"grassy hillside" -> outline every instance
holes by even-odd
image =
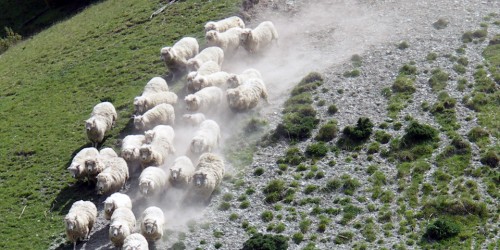
[[[109,0],[89,7],[69,20],[59,23],[10,49],[0,56],[0,114],[3,118],[0,122],[0,196],[0,249],[46,249],[52,240],[63,231],[62,218],[74,200],[85,198],[92,192],[85,187],[71,186],[74,182],[67,173],[66,168],[73,155],[85,146],[89,146],[84,130],[83,122],[89,115],[94,105],[105,100],[113,102],[119,114],[118,124],[104,145],[114,146],[121,130],[125,129],[131,114],[133,97],[138,94],[149,79],[165,72],[164,64],[159,60],[159,48],[173,43],[184,36],[202,37],[203,23],[209,20],[223,17],[238,10],[240,0],[211,1],[188,0],[175,3],[150,21],[149,16],[165,2],[157,0]]]

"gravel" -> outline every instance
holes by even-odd
[[[268,121],[268,131],[281,121],[282,106],[294,85],[310,71],[317,71],[323,74],[325,81],[321,88],[327,88],[327,92],[317,91],[314,95],[316,101],[325,100],[327,105],[321,106],[314,105],[322,124],[333,118],[338,121],[339,128],[355,124],[359,117],[369,117],[376,126],[389,120],[387,114],[387,99],[381,95],[382,89],[391,86],[397,76],[399,68],[406,63],[412,62],[419,69],[412,101],[399,114],[395,120],[407,125],[405,118],[408,114],[421,123],[429,124],[436,128],[440,127],[429,112],[422,111],[421,106],[424,101],[432,105],[437,99],[437,94],[432,91],[428,83],[432,70],[438,67],[451,74],[445,91],[457,100],[456,113],[460,128],[455,132],[465,137],[469,130],[478,125],[475,113],[460,103],[466,92],[457,91],[457,80],[462,77],[473,83],[473,74],[475,66],[483,63],[482,51],[488,42],[468,43],[464,55],[470,62],[464,75],[457,74],[452,67],[449,55],[461,57],[455,50],[462,46],[461,36],[466,31],[477,30],[484,17],[495,10],[500,10],[500,1],[494,0],[473,1],[457,0],[422,1],[398,0],[317,1],[309,0],[262,0],[254,8],[242,13],[247,19],[248,26],[253,27],[266,19],[274,22],[280,35],[279,47],[256,59],[240,54],[226,67],[226,71],[237,72],[249,67],[255,67],[262,72],[269,89],[270,105],[259,107],[258,112],[252,113]],[[167,249],[180,240],[186,245],[186,249],[216,249],[216,243],[222,243],[220,249],[240,249],[250,236],[242,226],[245,221],[258,232],[265,233],[269,224],[260,218],[262,211],[272,211],[275,218],[271,223],[283,222],[287,225],[283,234],[289,237],[298,232],[302,214],[313,221],[311,228],[305,235],[305,241],[299,244],[289,241],[290,249],[303,249],[316,234],[315,246],[319,249],[353,249],[355,242],[366,242],[372,248],[391,248],[396,244],[407,242],[411,234],[400,235],[396,227],[386,236],[380,228],[384,223],[377,223],[378,212],[367,210],[367,204],[384,207],[380,200],[372,200],[366,167],[377,164],[389,182],[383,187],[397,195],[396,164],[376,155],[368,162],[366,152],[353,153],[349,152],[331,153],[314,164],[327,175],[321,179],[300,179],[295,201],[313,197],[320,198],[322,208],[340,208],[339,199],[349,198],[351,204],[363,209],[363,213],[345,225],[340,224],[342,213],[330,216],[331,222],[324,233],[316,233],[319,217],[309,215],[314,207],[311,203],[302,206],[284,204],[282,210],[276,211],[273,205],[265,203],[262,190],[269,181],[278,178],[292,183],[294,171],[288,170],[282,175],[275,174],[278,167],[276,160],[284,155],[289,146],[285,141],[270,146],[258,147],[249,166],[234,166],[226,162],[233,181],[224,181],[219,191],[207,207],[172,209],[169,213],[171,224],[167,218],[167,232],[164,240],[156,243],[156,249]],[[327,180],[347,174],[359,181],[361,185],[353,197],[341,193],[327,194],[317,191],[310,195],[303,194],[302,189],[308,185],[324,186]],[[100,221],[88,242],[78,245],[77,249],[108,249],[110,245],[107,236],[107,221]],[[364,224],[366,218],[374,218],[377,238],[384,241],[368,243],[355,223]],[[355,69],[349,58],[355,54],[362,56],[361,75],[357,77],[343,77],[344,72]],[[354,238],[346,245],[336,245],[333,241],[338,232],[354,231]],[[219,211],[218,207],[225,193],[232,193],[231,208],[226,211]],[[399,206],[394,202],[388,206],[392,214],[392,225],[398,225],[404,218],[395,214]],[[222,126],[227,141],[236,130],[229,123]],[[450,22],[445,29],[436,29],[431,25],[441,18]],[[245,194],[251,206],[246,209],[237,208],[241,202],[236,199]],[[473,144],[473,166],[479,166],[479,149]],[[441,142],[433,157],[439,153],[449,139],[441,133]],[[137,216],[146,205],[136,199],[134,211]],[[500,32],[500,26],[489,24],[489,37]],[[328,115],[327,110],[329,104],[335,104],[339,110],[335,115]],[[385,130],[394,137],[402,135],[403,131],[390,128]],[[429,52],[435,52],[439,57],[434,61],[425,60]],[[426,176],[426,181],[432,181],[432,173],[438,168],[434,164]],[[294,145],[303,151],[312,139]],[[494,238],[488,238],[480,248],[499,239],[498,233]],[[265,170],[262,176],[252,175],[257,167]],[[409,46],[406,50],[399,49],[398,45],[405,40]],[[239,216],[235,221],[228,220],[233,212]],[[327,165],[332,159],[337,163],[333,168]],[[222,232],[223,236],[218,239],[213,232]],[[237,188],[237,180],[243,180],[243,186]],[[484,186],[480,186],[481,196],[485,196]],[[246,195],[248,189],[256,190],[254,194]],[[417,224],[414,232],[419,232],[422,228]],[[97,201],[100,214],[102,210],[101,202]],[[366,201],[355,197],[368,197]],[[282,220],[275,219],[281,214]]]

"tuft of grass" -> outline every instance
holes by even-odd
[[[397,48],[401,50],[405,50],[405,49],[409,48],[409,46],[408,42],[404,41],[403,41],[397,45]]]
[[[441,69],[437,68],[439,69],[436,69],[432,70],[432,75],[428,81],[433,91],[435,91],[435,92],[443,90],[446,86],[449,78],[449,74]]]
[[[338,109],[336,105],[334,104],[333,104],[329,106],[327,110],[328,114],[332,115],[338,112]]]
[[[432,24],[433,27],[438,30],[443,29],[447,27],[449,23],[449,21],[443,18],[439,18],[437,21]]]
[[[425,238],[429,240],[438,240],[436,241],[442,240],[453,237],[459,234],[460,232],[460,227],[457,223],[452,220],[445,218],[439,218],[427,226],[426,231],[424,235]]]
[[[337,141],[337,145],[341,148],[347,150],[357,150],[359,146],[365,142],[369,138],[372,133],[373,126],[374,126],[370,119],[366,117],[362,117],[358,119],[356,126],[346,126],[343,130],[343,136]]]
[[[328,146],[323,142],[317,142],[319,143],[314,143],[310,144],[306,147],[305,154],[305,155],[314,159],[316,159],[323,158],[328,152]]]

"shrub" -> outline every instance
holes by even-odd
[[[344,72],[343,76],[346,77],[351,77],[351,78],[360,76],[361,72],[359,71],[361,70],[355,69],[351,71],[348,71]]]
[[[338,112],[338,109],[336,105],[334,104],[333,104],[329,106],[327,110],[327,112],[331,115],[332,115]]]
[[[356,54],[355,54],[351,56],[351,61],[355,67],[360,67],[362,63],[362,57],[360,55]]]
[[[334,240],[334,243],[337,244],[345,244],[351,241],[354,235],[354,233],[349,231],[344,231],[346,232],[340,232]]]
[[[288,249],[288,238],[282,235],[278,235],[266,234],[257,233],[250,238],[244,242],[242,250],[253,250],[257,249],[264,250],[284,250]]]
[[[384,131],[376,131],[375,134],[375,140],[380,143],[383,144],[385,144],[389,142],[391,138],[391,135],[388,133]]]
[[[481,156],[480,162],[485,165],[487,165],[493,168],[494,168],[498,167],[499,157],[497,153],[493,150],[491,149],[489,150]]]
[[[253,176],[259,176],[263,174],[264,173],[264,169],[262,168],[258,168],[256,169],[255,169],[253,174],[255,175]]]
[[[310,194],[317,190],[318,188],[317,186],[313,185],[309,185],[305,187],[304,190],[304,194]]]
[[[433,61],[437,59],[437,54],[433,52],[431,52],[427,54],[426,59],[429,61]]]
[[[330,120],[329,122],[322,126],[319,130],[318,134],[315,138],[316,140],[326,142],[330,141],[336,137],[338,132],[338,128],[337,121],[335,120]]]
[[[311,107],[306,107],[311,113],[306,114],[299,112],[291,112],[284,115],[283,122],[278,125],[275,131],[275,137],[279,138],[283,138],[291,140],[303,140],[309,138],[311,135],[312,130],[316,127],[319,121],[316,117],[315,119],[316,111]]]
[[[299,228],[301,232],[305,234],[306,233],[308,232],[309,228],[312,223],[312,221],[308,219],[306,219],[299,222]]]
[[[344,128],[343,133],[348,137],[355,140],[359,141],[368,139],[372,132],[373,124],[370,120],[371,119],[364,117],[360,117],[362,118],[359,118],[355,127],[348,126]]]
[[[408,76],[407,76],[402,75],[398,76],[392,86],[392,91],[395,93],[404,93],[411,94],[415,92],[416,90],[414,86],[414,81],[413,79],[408,77]]]
[[[465,32],[462,36],[462,40],[464,43],[468,43],[473,41],[473,36],[471,31],[469,31]]]
[[[397,45],[398,49],[403,50],[404,50],[408,48],[409,48],[409,44],[405,41],[402,42]]]
[[[298,147],[291,147],[286,151],[285,156],[285,158],[282,158],[278,160],[279,165],[280,164],[283,163],[287,163],[291,165],[297,165],[305,161],[305,158],[303,154]]]
[[[173,244],[171,248],[168,249],[172,250],[182,250],[186,249],[186,247],[184,243],[179,241],[180,242],[175,242],[177,243]]]
[[[22,36],[16,33],[11,29],[13,28],[5,27],[4,28],[6,33],[6,37],[2,38],[0,38],[0,54],[1,54],[7,50],[10,47],[22,40]]]
[[[432,24],[434,28],[439,30],[442,29],[446,28],[448,26],[449,22],[448,20],[441,18],[440,17],[437,21]]]
[[[327,145],[323,142],[317,142],[319,143],[315,143],[308,145],[305,152],[306,156],[308,156],[314,158],[320,158],[324,157],[328,153],[328,149]]]
[[[299,244],[303,241],[304,237],[305,236],[301,233],[300,232],[293,234],[292,237],[293,242],[298,245]]]
[[[272,221],[274,216],[272,212],[270,211],[265,211],[261,213],[261,218],[264,222],[268,222]]]
[[[428,225],[425,233],[424,236],[425,237],[430,240],[440,240],[450,238],[456,236],[460,232],[460,228],[458,224],[453,221],[449,219],[441,218],[439,218],[429,225]]]
[[[274,203],[280,200],[284,199],[287,193],[287,189],[285,186],[285,182],[282,180],[275,179],[270,181],[263,191],[266,196],[265,201],[269,203]]]
[[[330,193],[335,191],[339,189],[342,185],[342,181],[338,179],[331,179],[329,180],[328,180],[325,186],[325,187],[322,188],[322,191],[325,192]]]
[[[219,205],[218,210],[221,211],[225,211],[229,210],[231,206],[229,202],[223,202]]]
[[[410,75],[415,75],[417,74],[417,70],[416,66],[408,64],[404,64],[400,69],[399,72],[401,75],[412,76]]]
[[[405,134],[402,139],[402,142],[403,146],[407,146],[419,144],[425,142],[436,140],[438,135],[438,131],[429,125],[421,124],[413,120],[405,130]]]
[[[367,154],[373,154],[379,152],[380,148],[380,143],[376,142],[372,143],[368,146]]]

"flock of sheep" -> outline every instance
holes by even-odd
[[[182,202],[208,202],[212,193],[220,184],[225,173],[225,167],[222,158],[213,152],[218,146],[221,139],[221,129],[215,121],[206,118],[216,114],[225,102],[230,109],[237,112],[245,111],[256,107],[261,99],[267,100],[267,91],[260,72],[255,69],[247,69],[239,75],[220,71],[225,57],[233,57],[239,47],[243,47],[249,54],[258,53],[278,40],[278,33],[270,21],[263,22],[253,29],[246,28],[243,20],[238,17],[230,17],[219,21],[209,22],[205,25],[206,39],[208,47],[200,51],[196,38],[186,37],[182,38],[171,47],[161,48],[161,56],[173,79],[186,74],[188,95],[184,99],[187,110],[192,113],[183,115],[184,125],[195,127],[186,155],[177,157],[169,167],[165,168],[168,157],[177,154],[174,143],[175,133],[173,127],[175,120],[175,107],[178,103],[178,96],[170,91],[166,81],[160,77],[154,77],[146,85],[142,94],[134,99],[135,114],[132,119],[136,129],[145,134],[128,135],[123,139],[120,155],[110,148],[96,149],[103,140],[105,135],[114,125],[117,119],[117,112],[111,103],[105,102],[96,105],[85,125],[88,137],[93,147],[84,148],[74,157],[68,170],[75,179],[95,184],[98,195],[111,195],[104,201],[104,218],[110,220],[109,237],[114,246],[126,249],[148,249],[148,242],[153,242],[162,238],[165,219],[162,209],[156,206],[151,206],[145,209],[140,218],[140,233],[134,233],[137,219],[132,211],[132,201],[128,195],[119,192],[132,175],[138,174],[139,192],[144,198],[159,197],[169,188],[186,190]],[[74,203],[65,218],[66,233],[69,240],[76,246],[77,241],[87,239],[97,218],[97,209],[93,202],[80,200]]]

